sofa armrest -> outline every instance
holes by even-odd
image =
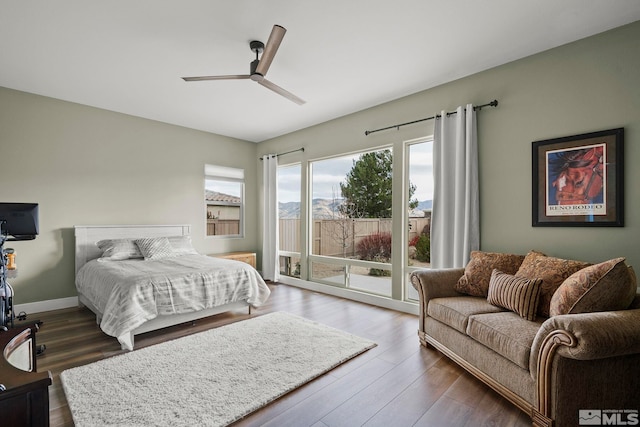
[[[538,359],[542,348],[552,335],[562,333],[568,340],[557,347],[556,353],[562,357],[580,360],[592,360],[640,353],[640,309],[560,315],[550,318],[543,323],[533,342],[530,358],[530,371],[534,378],[539,370]]]
[[[464,273],[464,268],[449,268],[445,269],[427,269],[415,271],[411,274],[410,279],[413,286],[417,291],[419,295],[420,308],[419,313],[419,323],[418,334],[421,342],[426,348],[427,344],[425,337],[425,321],[427,317],[427,308],[430,299],[442,297],[460,296],[461,294],[455,291],[454,287],[459,279]]]
[[[445,269],[425,269],[412,272],[410,279],[413,286],[418,292],[420,296],[420,300],[427,302],[431,299],[435,298],[457,296],[462,295],[453,289],[457,282],[464,273],[464,268],[447,268]]]
[[[551,426],[561,418],[570,420],[559,425],[574,425],[577,408],[559,417],[559,413],[570,403],[578,400],[573,390],[576,381],[569,381],[571,387],[561,386],[567,383],[565,376],[583,375],[588,379],[597,377],[598,373],[613,371],[612,375],[621,372],[627,372],[635,377],[632,367],[637,365],[638,355],[640,355],[640,309],[629,310],[561,315],[552,317],[542,324],[533,342],[530,358],[530,373],[536,381],[536,396],[537,406],[533,413],[534,426]],[[628,395],[629,384],[622,384],[627,378],[618,378],[616,384],[620,384],[621,396],[614,395],[614,401]],[[580,408],[593,406],[589,397],[582,396],[583,406],[576,405]]]

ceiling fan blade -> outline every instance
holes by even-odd
[[[182,77],[183,80],[188,82],[193,81],[197,81],[220,80],[243,79],[248,79],[252,76],[248,75],[221,75],[219,76],[206,76],[186,77]]]
[[[258,81],[259,84],[273,91],[286,98],[299,105],[303,105],[307,102],[288,91],[265,79],[261,79],[263,80]]]
[[[255,72],[265,76],[278,49],[287,30],[283,27],[278,25],[274,25],[272,31],[266,44],[258,65]]]

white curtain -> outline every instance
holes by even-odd
[[[476,114],[472,105],[468,104],[466,108],[458,107],[456,113],[449,116],[443,111],[435,124],[433,153],[434,175],[434,189],[431,232],[431,268],[463,267],[468,263],[471,251],[479,249],[479,204]]]
[[[273,154],[263,156],[263,184],[264,188],[263,227],[262,273],[265,280],[271,280],[275,282],[279,280],[279,232],[278,228],[279,220],[278,216],[277,173],[278,166],[277,155]]]

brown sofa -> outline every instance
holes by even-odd
[[[617,260],[614,274],[611,261],[605,267],[552,258],[533,251],[506,264],[490,257],[496,254],[475,252],[467,268],[415,271],[411,276],[411,282],[420,295],[419,338],[422,345],[437,349],[531,416],[533,426],[579,426],[579,415],[600,414],[604,421],[617,417],[615,422],[637,419],[640,408],[640,294],[636,295],[636,280],[632,269]],[[507,280],[544,288],[529,305],[533,306],[535,320],[527,320],[519,308],[496,303],[497,278],[502,270],[511,270],[502,276]],[[468,285],[474,281],[472,264],[484,271],[484,289],[469,292]],[[580,292],[575,291],[586,276],[588,285]],[[624,290],[611,298],[602,295],[615,293],[615,288]],[[538,314],[548,312],[551,306],[550,317]],[[522,295],[522,287],[514,295]],[[532,278],[538,275],[543,279]]]

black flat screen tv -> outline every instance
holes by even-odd
[[[2,236],[10,238],[7,240],[33,240],[39,233],[39,228],[38,203],[8,203],[0,202],[0,229]]]

